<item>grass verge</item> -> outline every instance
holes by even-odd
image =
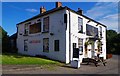
[[[56,65],[61,65],[61,63],[59,62],[47,59],[35,57],[31,57],[26,55],[22,55],[10,53],[3,53],[2,56],[2,64],[5,65],[3,64],[10,65],[53,65],[51,64]]]

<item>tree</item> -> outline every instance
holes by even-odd
[[[111,40],[113,43],[114,48],[114,52],[112,53],[116,54],[120,54],[119,49],[120,51],[120,33],[118,34]]]
[[[118,50],[119,52],[120,40],[120,34],[117,34],[117,32],[113,30],[107,30],[107,53],[119,54],[119,53]]]
[[[2,51],[2,29],[0,25],[0,51]]]
[[[8,36],[6,31],[0,26],[0,32],[2,37],[1,38],[2,42],[1,40],[2,44],[1,42],[2,46],[2,52],[9,52],[10,46],[9,40],[9,36]]]

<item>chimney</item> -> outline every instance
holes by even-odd
[[[43,5],[40,9],[40,14],[46,12],[46,10]]]
[[[61,7],[62,7],[62,3],[60,2],[56,2],[56,8]]]
[[[83,9],[82,11],[79,7],[77,12],[82,15],[83,13]]]

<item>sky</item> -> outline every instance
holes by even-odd
[[[51,8],[55,8],[55,2],[2,2],[2,25],[3,29],[7,31],[8,35],[11,35],[15,33],[16,31],[16,24],[21,22],[34,16],[39,14],[39,10],[41,6],[43,6],[48,10],[53,9]],[[83,10],[83,14],[97,21],[102,23],[103,24],[107,25],[107,29],[110,29],[118,31],[118,3],[116,2],[62,2],[62,3],[63,6],[67,6],[72,9],[76,11],[77,11],[78,8],[81,8]]]

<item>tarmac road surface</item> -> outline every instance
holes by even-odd
[[[81,64],[79,69],[71,68],[70,65],[58,66],[52,66],[52,65],[49,67],[55,67],[53,68],[45,68],[41,66],[40,68],[40,66],[32,65],[29,66],[25,65],[3,65],[2,68],[2,73],[5,74],[119,74],[118,69],[118,57],[120,56],[116,55],[113,55],[113,57],[109,59],[106,60],[107,62],[106,66],[103,66],[103,65],[101,62],[98,67],[94,67],[96,66],[92,63],[88,65],[84,64]]]

